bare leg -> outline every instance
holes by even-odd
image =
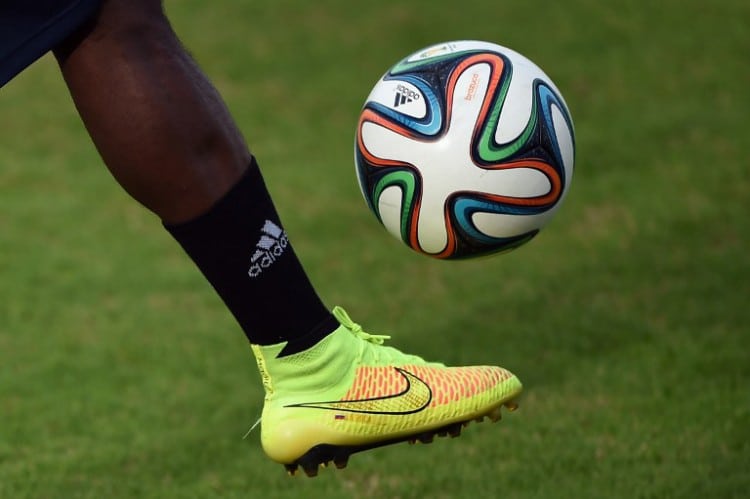
[[[169,224],[190,220],[205,211],[241,177],[250,161],[250,153],[242,136],[217,92],[183,48],[165,17],[160,0],[105,0],[98,16],[55,51],[63,74],[77,108],[102,158],[114,176],[127,192]]]
[[[261,344],[290,341],[289,352],[307,348],[338,327],[338,323],[320,300],[290,245],[259,170],[220,96],[179,42],[162,9],[161,0],[104,0],[100,12],[83,28],[55,50],[62,72],[81,116],[106,165],[123,188],[146,207],[158,215],[225,302],[252,343]]]

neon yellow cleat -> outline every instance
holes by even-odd
[[[459,436],[462,426],[473,420],[481,420],[486,416],[495,421],[500,418],[500,408],[504,405],[510,410],[517,408],[515,400],[523,388],[517,377],[503,368],[490,366],[446,367],[383,345],[389,337],[366,333],[339,306],[332,311],[342,325],[313,347],[301,352],[276,358],[287,343],[266,346],[252,345],[266,392],[261,421],[261,440],[264,450],[270,458],[284,465],[292,475],[300,465],[308,476],[316,476],[319,467],[332,462],[339,468],[345,467],[352,453],[403,441],[429,443],[435,435]]]

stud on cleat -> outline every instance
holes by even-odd
[[[309,477],[314,477],[318,475],[319,467],[319,465],[302,465],[303,470],[305,474]]]
[[[334,465],[335,465],[337,469],[341,469],[346,468],[346,467],[348,463],[348,456],[341,456],[334,458]]]
[[[286,464],[288,465],[284,465],[287,472],[289,476],[295,476],[297,469],[297,465],[295,464]]]
[[[514,400],[504,403],[504,406],[511,412],[512,412],[518,409],[519,405],[518,404],[515,400]]]
[[[420,442],[424,444],[428,444],[433,442],[434,438],[434,433],[424,433],[426,434],[422,434],[417,437]]]
[[[487,415],[492,422],[496,422],[500,420],[502,416],[501,413],[500,407],[498,407],[494,409]]]

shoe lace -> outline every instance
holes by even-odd
[[[333,310],[334,317],[345,327],[357,337],[365,341],[378,345],[383,345],[385,341],[391,339],[391,336],[387,335],[382,335],[365,332],[360,324],[354,322],[343,308],[336,306]]]
[[[406,354],[398,350],[388,346],[383,346],[385,341],[391,339],[391,336],[368,333],[363,330],[362,326],[352,320],[343,308],[336,306],[333,310],[333,314],[336,319],[356,337],[368,343],[383,347],[368,349],[370,354],[377,361],[384,358],[392,362],[396,354],[399,363],[406,364],[410,363],[417,364],[425,364],[425,360],[418,356]]]

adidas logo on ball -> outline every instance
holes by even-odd
[[[256,245],[256,250],[251,258],[251,265],[248,271],[248,275],[252,278],[260,276],[264,270],[271,266],[285,251],[289,243],[286,233],[276,224],[267,219],[261,231],[261,236]]]
[[[395,98],[394,100],[393,107],[396,108],[400,106],[420,99],[419,93],[406,87],[400,84],[396,88]]]

